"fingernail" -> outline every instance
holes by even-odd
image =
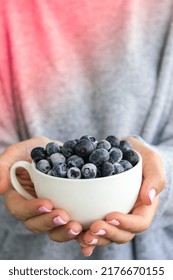
[[[72,237],[77,236],[80,232],[81,231],[76,232],[71,229],[70,228],[67,232],[68,235]]]
[[[49,209],[44,206],[42,206],[38,209],[40,213],[48,213],[52,211],[52,210]]]
[[[94,245],[98,243],[98,239],[95,238],[90,242],[85,241],[86,244],[90,245]]]
[[[53,218],[53,223],[57,225],[63,225],[67,224],[67,222],[63,220],[62,219],[60,216],[57,216]]]
[[[110,221],[105,221],[108,223],[112,225],[116,226],[120,225],[120,222],[118,220],[114,219]]]
[[[106,231],[101,229],[100,231],[99,229],[99,231],[95,233],[91,232],[91,234],[95,235],[99,235],[97,236],[106,234]]]
[[[81,247],[85,247],[84,248],[88,246],[87,244],[80,243]]]
[[[152,203],[156,195],[156,191],[153,187],[152,190],[151,188],[148,194],[151,202]]]

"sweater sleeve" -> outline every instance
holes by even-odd
[[[0,103],[1,107],[0,114],[0,153],[3,152],[4,149],[13,144],[19,141],[16,124],[14,110],[14,108],[10,99],[10,96],[3,90],[2,81],[1,79],[0,82]]]

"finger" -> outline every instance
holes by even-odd
[[[163,170],[163,166],[160,158],[155,152],[151,151],[150,150],[148,157],[149,158],[148,163],[145,160],[143,167],[143,181],[140,193],[140,197],[143,203],[147,205],[150,205],[153,201],[156,195],[160,193],[163,189],[165,186],[165,179]]]
[[[110,244],[108,243],[114,242],[118,244],[122,244],[127,242],[133,238],[135,236],[131,232],[125,231],[114,226],[102,220],[98,220],[91,225],[90,230],[85,233],[83,237],[84,241],[87,245],[104,246]]]
[[[158,207],[158,198],[155,198],[155,199],[152,205],[148,206],[142,204],[134,209],[132,213],[127,215],[122,213],[117,212],[109,214],[106,218],[106,222],[110,224],[115,226],[115,227],[135,234],[138,233],[142,232],[148,229],[153,219],[155,214]]]
[[[162,191],[166,184],[162,160],[158,153],[153,150],[148,146],[143,143],[139,140],[129,136],[128,140],[132,143],[132,147],[141,154],[143,163],[143,180],[140,193],[140,197],[143,203],[147,205],[150,205],[154,199],[156,195],[157,195]]]
[[[85,233],[86,232],[81,232],[76,238],[76,240],[80,243],[81,247],[81,253],[86,257],[87,257],[91,256],[93,252],[96,247],[97,246],[92,245],[88,245],[84,242],[83,237]]]
[[[25,224],[26,228],[35,233],[39,233],[46,232],[55,228],[56,227],[62,226],[66,224],[70,221],[70,217],[69,216],[64,210],[60,209],[57,209],[53,210],[49,213],[47,213],[40,215],[35,216],[24,221],[24,226]]]
[[[86,247],[81,247],[81,253],[86,257],[87,257],[91,256],[96,246],[91,245]]]
[[[71,221],[65,225],[60,226],[48,231],[48,235],[50,239],[56,242],[65,242],[76,238],[82,231],[82,227],[79,223],[72,221]]]
[[[38,215],[42,213],[47,213],[51,212],[53,208],[53,204],[48,200],[44,199],[37,199],[27,200],[16,191],[12,189],[8,191],[5,196],[5,204],[10,213],[17,218],[21,220],[25,220],[31,217]]]

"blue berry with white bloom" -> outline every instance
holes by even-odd
[[[80,179],[81,177],[81,170],[79,168],[75,167],[72,167],[68,169],[67,173],[67,177],[70,179]]]
[[[81,170],[82,174],[82,177],[86,179],[91,179],[96,177],[97,175],[97,168],[94,164],[90,163],[88,163],[84,165]]]
[[[64,163],[57,163],[59,164],[54,164],[53,168],[52,169],[52,175],[56,177],[60,177],[65,178],[67,177],[67,173],[68,169],[66,164]]]
[[[127,160],[121,160],[119,163],[123,166],[125,172],[126,171],[130,169],[133,168],[132,164]]]
[[[66,160],[65,156],[61,153],[55,153],[51,155],[50,158],[51,161],[53,165],[59,163],[65,163],[66,161]]]
[[[109,151],[111,149],[111,145],[109,141],[105,140],[102,140],[97,143],[97,148],[96,146],[97,149],[102,148],[103,148]]]
[[[116,162],[120,162],[122,160],[123,156],[123,155],[122,151],[118,148],[113,147],[109,152],[109,162],[113,163],[112,164]]]
[[[73,155],[74,153],[74,148],[77,142],[74,140],[69,140],[65,142],[62,147],[62,151],[63,155],[67,158]]]
[[[80,139],[79,143],[78,141],[75,147],[74,148],[75,153],[80,156],[84,158],[88,157],[93,151],[94,149],[94,147],[91,141],[87,139]]]
[[[77,155],[73,155],[67,159],[67,164],[69,168],[72,167],[78,167],[80,170],[84,164],[84,159],[81,157]]]
[[[125,171],[124,167],[122,166],[124,165],[119,164],[121,163],[116,162],[113,164],[114,168],[114,174],[119,174]]]
[[[98,149],[97,149],[92,152],[89,158],[89,161],[94,164],[94,165],[99,166],[105,162],[109,160],[109,153],[106,149],[102,148]]]
[[[50,156],[55,153],[59,153],[60,151],[60,147],[57,143],[53,142],[49,142],[46,146],[45,150],[46,150],[48,156]]]
[[[108,162],[104,162],[101,167],[101,171],[102,177],[110,176],[114,175],[114,165],[112,163]]]
[[[49,161],[45,160],[47,159],[43,159],[41,160],[36,164],[36,168],[43,173],[47,174],[51,169],[51,165],[50,165]]]

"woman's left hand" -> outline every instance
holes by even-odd
[[[158,194],[162,191],[165,186],[165,180],[162,163],[160,156],[155,152],[147,146],[137,139],[129,136],[126,140],[131,142],[133,149],[139,152],[142,157],[143,163],[143,179],[141,189],[137,200],[133,208],[129,214],[125,214],[118,212],[111,213],[106,216],[105,220],[99,220],[94,222],[86,232],[82,232],[77,238],[81,245],[81,250],[84,256],[90,256],[96,246],[102,246],[114,242],[118,244],[122,244],[132,240],[135,234],[142,232],[148,229],[154,217],[157,210],[159,201]]]

